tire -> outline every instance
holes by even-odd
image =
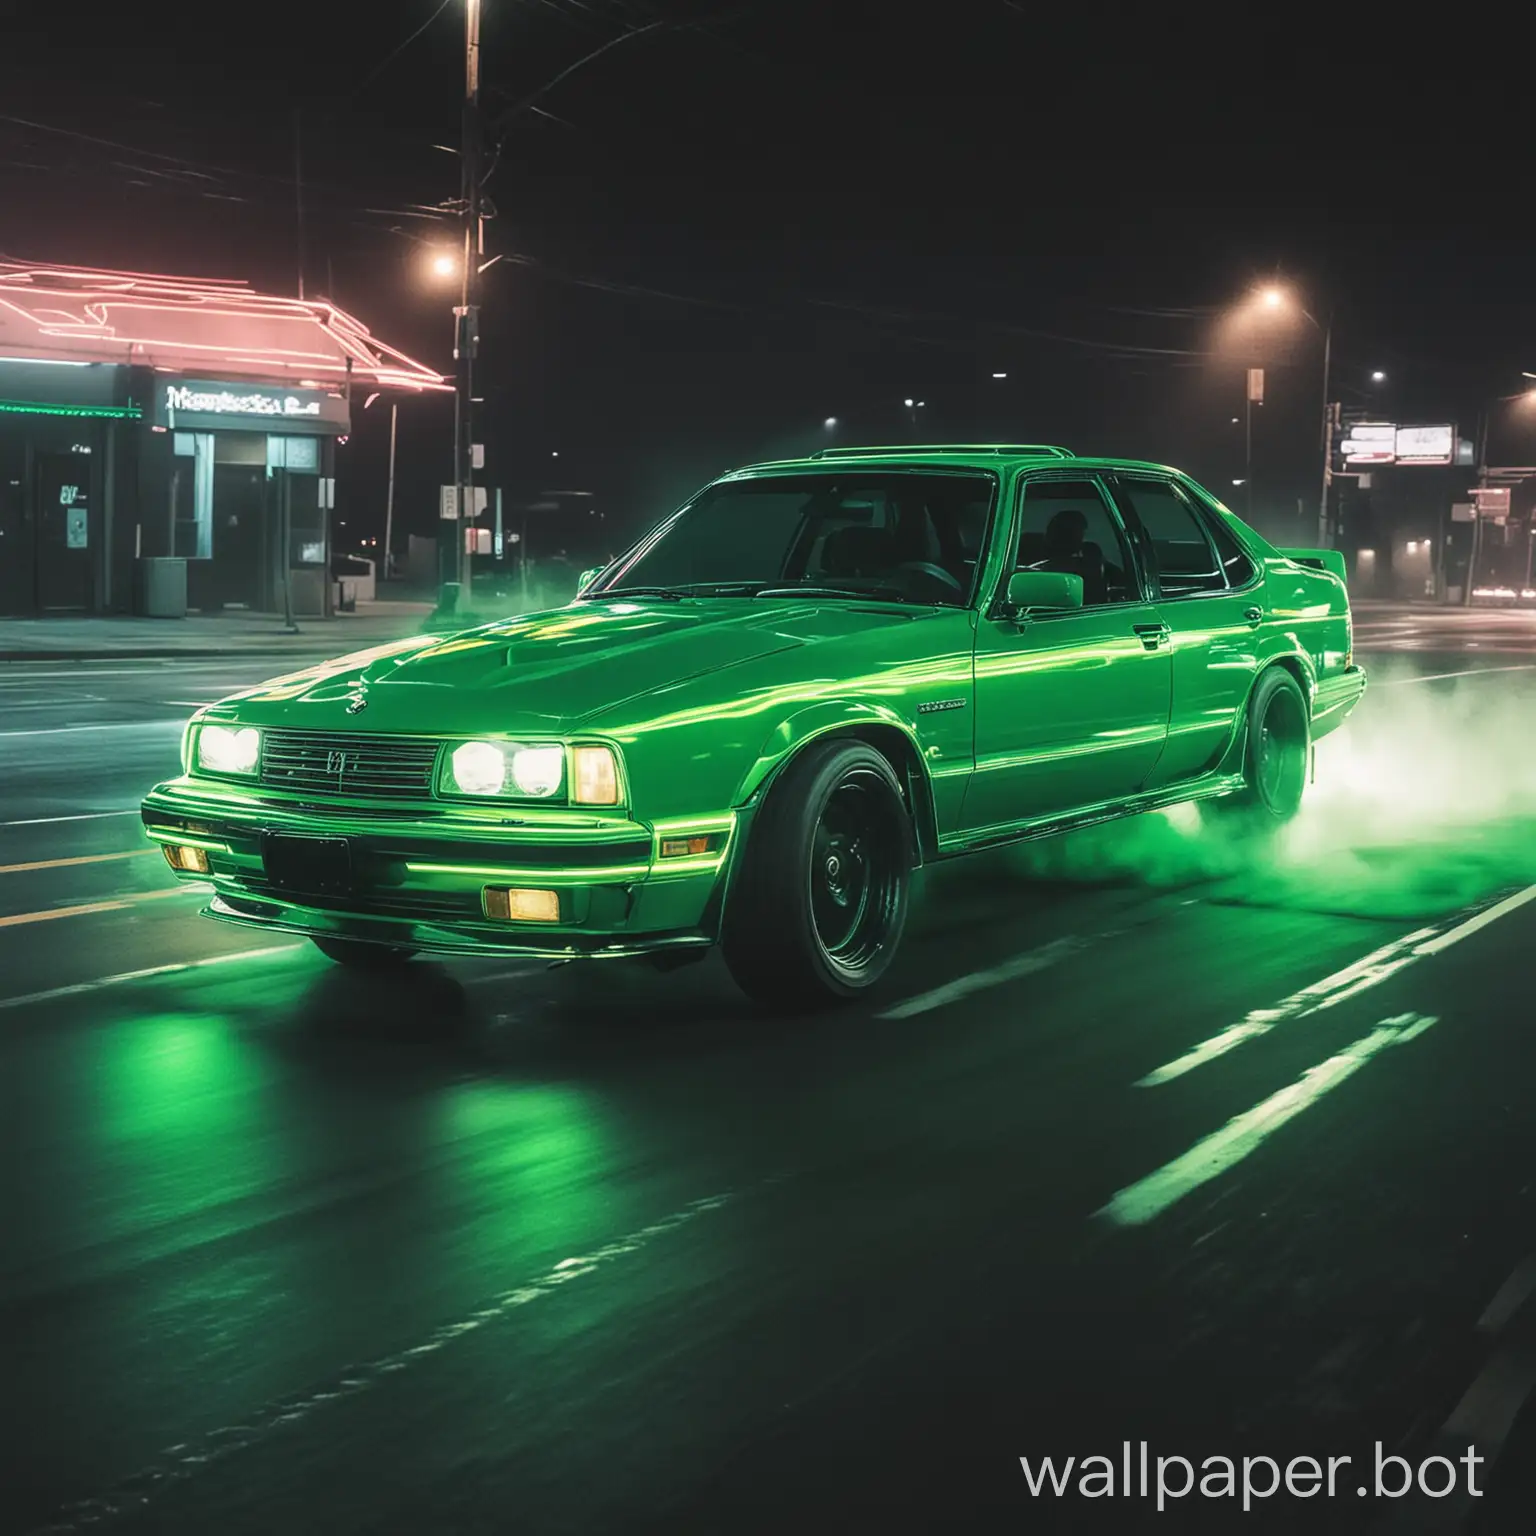
[[[758,1001],[789,1011],[811,1011],[858,998],[882,977],[897,952],[907,919],[914,849],[912,824],[895,771],[883,755],[863,742],[841,739],[807,747],[772,786],[753,828],[725,912],[721,942],[727,967],[742,990]]]
[[[1250,696],[1246,722],[1243,764],[1244,788],[1205,804],[1222,821],[1238,820],[1258,830],[1278,828],[1291,820],[1300,809],[1307,782],[1311,751],[1310,724],[1305,696],[1292,674],[1281,666],[1272,666],[1261,675]]]
[[[317,938],[311,941],[330,960],[352,970],[376,972],[393,970],[407,963],[415,953],[413,949],[372,943],[342,938]]]

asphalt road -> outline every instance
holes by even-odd
[[[146,785],[170,770],[187,710],[271,669],[255,661],[0,666],[0,1197],[5,1531],[433,1533],[866,1530],[1531,1530],[1536,1366],[1536,1058],[1531,1001],[1536,908],[1536,624],[1525,616],[1365,615],[1356,638],[1375,683],[1353,724],[1323,746],[1309,808],[1279,848],[1223,843],[1175,815],[934,872],[900,966],[871,1004],[808,1025],[754,1015],[714,962],[664,977],[643,969],[420,964],[402,985],[346,976],[305,946],[204,921],[142,842],[134,810]],[[1484,1462],[1427,1465],[1448,1496],[1376,1497],[1374,1455],[1460,1458],[1469,1442]],[[1212,1481],[1157,1511],[1157,1459],[1183,1456]],[[1243,1457],[1274,1459],[1281,1487],[1243,1509]],[[1030,1492],[1044,1457],[1076,1457],[1066,1493]]]

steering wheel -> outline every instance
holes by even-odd
[[[964,592],[964,586],[952,573],[935,563],[924,561],[910,561],[902,563],[894,568],[892,575],[909,572],[929,577],[942,583],[958,595]]]

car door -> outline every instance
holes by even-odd
[[[989,604],[979,616],[975,657],[975,770],[964,801],[963,820],[968,832],[996,830],[1131,795],[1149,775],[1164,746],[1172,695],[1172,665],[1164,624],[1147,594],[1135,554],[1100,477],[1080,470],[1026,475],[1015,492],[1012,518],[1000,524],[1008,553]],[[1003,603],[1010,574],[1025,567],[1076,572],[1085,576],[1084,607],[1017,619],[1007,616]]]
[[[1113,477],[1110,488],[1154,585],[1158,612],[1171,633],[1172,715],[1165,748],[1148,781],[1148,788],[1163,787],[1213,770],[1229,742],[1254,680],[1265,617],[1261,568],[1243,550],[1215,513],[1204,507],[1197,496],[1171,476],[1122,472]]]

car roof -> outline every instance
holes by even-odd
[[[1169,466],[1139,460],[1079,456],[1068,449],[1051,444],[935,444],[854,446],[821,449],[802,458],[765,461],[744,466],[721,478],[726,479],[799,471],[814,472],[845,464],[866,468],[943,468],[999,470],[1021,467],[1035,468],[1128,469],[1180,474]]]

